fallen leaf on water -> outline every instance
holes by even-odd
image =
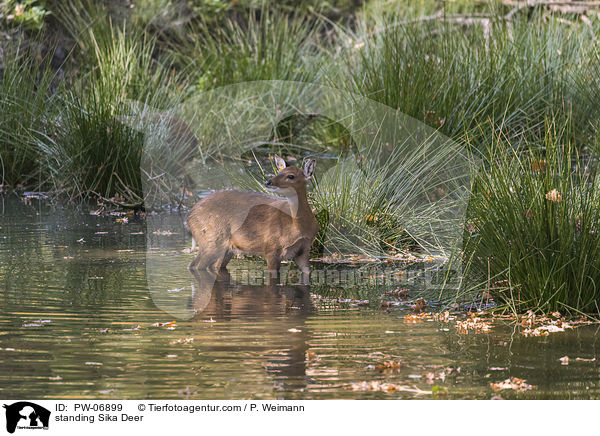
[[[368,382],[364,381],[362,382],[350,383],[350,389],[357,391],[384,391],[391,392],[396,390],[398,386],[390,383],[382,383],[378,381],[374,381]]]
[[[515,377],[511,377],[501,382],[494,383],[490,383],[494,391],[504,390],[509,389],[517,391],[524,391],[533,389],[536,387],[526,383],[526,380]]]
[[[440,396],[446,396],[448,393],[446,388],[436,385],[432,387],[432,394]]]
[[[172,232],[167,230],[158,230],[153,232],[154,235],[167,236],[169,236],[177,234],[177,233]]]
[[[409,314],[404,316],[404,322],[407,323],[419,323],[424,321],[422,320],[433,318],[433,314],[429,312],[426,313],[424,312],[417,314]]]
[[[414,393],[418,395],[430,395],[433,393],[430,391],[421,390],[415,386],[411,387],[389,383],[384,383],[377,381],[372,381],[368,382],[365,381],[361,382],[351,383],[348,388],[355,391],[371,391],[394,392],[405,392]]]
[[[308,361],[317,359],[317,357],[318,357],[316,353],[310,350],[309,349],[306,353],[306,360]]]
[[[398,288],[387,293],[389,295],[395,298],[402,299],[408,299],[409,297],[409,293],[408,289],[402,288]]]
[[[336,303],[343,304],[348,304],[351,306],[367,306],[370,304],[369,300],[363,300],[348,298],[344,299],[342,298],[338,298]]]
[[[180,339],[170,342],[171,345],[180,344],[185,344],[192,343],[194,340],[193,336],[188,338],[184,338]]]
[[[469,333],[471,331],[475,333],[488,333],[491,329],[491,325],[480,318],[473,315],[465,321],[457,321],[457,327],[458,333],[465,334]]]
[[[169,322],[157,322],[153,324],[152,323],[152,327],[176,327],[176,321],[171,321]]]
[[[387,360],[382,362],[381,362],[374,365],[369,365],[368,368],[370,369],[374,369],[381,372],[388,372],[391,370],[398,370],[406,366],[406,365],[399,361]]]
[[[178,394],[182,394],[188,396],[193,395],[199,393],[196,391],[192,391],[189,386],[186,386],[186,388],[177,391]]]
[[[420,298],[416,300],[415,305],[412,306],[412,308],[413,312],[418,314],[419,313],[423,312],[423,311],[427,304],[426,300],[422,298]]]
[[[568,356],[564,356],[558,359],[561,361],[561,365],[568,365],[569,363],[569,358]]]
[[[550,324],[541,326],[533,329],[526,329],[522,331],[523,335],[527,337],[532,336],[534,337],[539,336],[548,336],[550,333],[563,332],[568,328],[573,328],[573,326],[567,323],[563,323],[559,320],[558,322],[561,322],[561,325]]]
[[[436,320],[443,322],[449,322],[451,319],[455,319],[452,317],[450,317],[450,313],[449,311],[445,311],[443,312],[434,314],[433,318]]]
[[[439,380],[444,381],[446,377],[446,373],[444,372],[437,373],[435,372],[429,372],[425,374],[424,375],[424,379],[425,378],[428,384],[433,384],[434,380]]]

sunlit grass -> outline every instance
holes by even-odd
[[[542,120],[576,109],[582,116],[569,119],[574,125],[573,131],[579,140],[589,131],[589,121],[597,117],[597,105],[579,96],[572,85],[573,81],[593,75],[594,67],[587,58],[595,46],[593,26],[580,25],[569,28],[557,19],[534,15],[530,18],[518,16],[509,24],[492,18],[485,26],[476,22],[470,25],[432,20],[421,22],[405,22],[405,15],[399,15],[364,23],[354,32],[342,31],[347,69],[353,89],[403,112],[457,139],[470,135],[473,143],[475,134],[480,135],[477,143],[484,144],[490,139],[488,133],[476,127],[487,122],[496,127],[502,126],[513,142],[543,138]]]
[[[518,150],[506,142],[506,138],[498,134],[490,145],[489,160],[477,176],[469,208],[466,230],[465,256],[470,262],[469,283],[480,283],[480,289],[487,290],[501,302],[518,311],[532,308],[540,311],[599,312],[598,301],[600,297],[600,188],[596,161],[579,157],[561,130],[550,124],[547,128],[542,151]]]
[[[138,29],[130,29],[125,25],[121,26],[113,25],[108,16],[102,15],[102,9],[88,5],[88,9],[74,8],[80,13],[67,23],[73,34],[81,35],[79,50],[81,55],[88,59],[83,75],[64,87],[57,108],[59,120],[56,126],[56,132],[50,144],[44,144],[48,170],[56,191],[65,193],[72,198],[86,198],[90,196],[112,197],[118,195],[132,202],[141,202],[142,193],[140,165],[144,141],[144,133],[123,121],[133,114],[133,101],[155,108],[169,108],[181,95],[179,77],[155,59],[155,40]]]
[[[252,9],[245,15],[238,16],[234,19],[226,19],[222,25],[215,27],[213,23],[201,21],[191,22],[186,32],[187,37],[180,43],[175,45],[174,49],[183,66],[194,78],[193,83],[198,90],[205,90],[234,83],[261,80],[279,80],[314,81],[318,77],[319,67],[324,61],[321,37],[323,23],[314,18],[265,8],[263,9]]]

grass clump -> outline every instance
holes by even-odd
[[[48,127],[48,107],[51,96],[52,81],[54,76],[47,63],[40,57],[35,48],[17,40],[13,40],[7,43],[3,49],[2,64],[0,68],[0,187],[33,186],[40,181],[40,164],[42,157],[37,146]]]
[[[353,89],[426,123],[457,140],[469,135],[472,143],[479,134],[478,144],[487,143],[490,139],[487,133],[477,127],[488,121],[495,127],[502,126],[511,141],[543,138],[542,124],[545,118],[568,112],[575,105],[585,117],[569,119],[575,126],[573,132],[589,131],[588,121],[597,114],[596,105],[587,102],[571,92],[573,79],[591,74],[594,67],[587,62],[588,54],[594,45],[594,31],[592,27],[583,25],[568,28],[557,18],[534,15],[529,20],[527,16],[517,16],[508,24],[499,17],[478,24],[466,25],[440,19],[421,22],[406,21],[405,15],[395,15],[373,23],[364,23],[357,32],[346,35],[350,41],[347,48],[347,68]]]
[[[316,19],[296,14],[288,14],[266,8],[256,10],[252,9],[246,15],[226,19],[222,26],[216,27],[204,21],[197,21],[189,25],[188,39],[175,48],[184,66],[196,78],[192,81],[197,89],[205,90],[234,83],[262,80],[279,80],[312,81],[316,79],[322,57],[318,42],[321,23]]]
[[[155,59],[155,40],[136,29],[128,29],[126,25],[115,27],[107,16],[103,16],[100,9],[90,7],[73,18],[69,25],[73,34],[81,35],[79,49],[81,56],[87,59],[86,65],[87,71],[67,89],[63,89],[57,109],[59,120],[53,141],[45,150],[48,168],[56,191],[66,193],[72,198],[85,198],[91,195],[106,197],[120,196],[130,202],[141,202],[142,196],[140,161],[144,144],[144,133],[125,121],[136,114],[138,104],[160,109],[167,107],[181,94],[177,81],[178,77]]]
[[[600,189],[597,162],[579,156],[568,141],[563,140],[563,132],[558,132],[550,125],[541,148],[518,151],[499,135],[495,136],[495,143],[490,148],[490,156],[484,168],[477,176],[469,208],[465,256],[470,267],[468,278],[479,283],[500,301],[518,311],[533,309],[548,313],[552,311],[597,312],[600,294]]]

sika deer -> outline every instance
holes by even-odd
[[[226,266],[235,253],[261,255],[265,257],[271,278],[278,278],[281,260],[294,259],[301,271],[303,281],[307,282],[309,274],[309,257],[310,249],[318,230],[318,225],[307,200],[306,194],[307,182],[314,173],[315,161],[309,160],[303,170],[295,166],[286,167],[284,160],[275,155],[275,162],[279,170],[277,175],[266,181],[267,188],[284,196],[286,198],[277,197],[260,193],[229,190],[216,191],[198,202],[191,211],[187,221],[193,237],[193,242],[198,244],[200,252],[189,266],[190,270],[208,269],[217,272],[226,272]]]

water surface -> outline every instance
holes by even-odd
[[[364,306],[323,298],[321,289],[298,286],[265,286],[218,283],[205,294],[190,294],[196,280],[190,274],[181,290],[174,285],[173,298],[182,298],[189,307],[203,307],[192,319],[180,320],[154,306],[146,281],[146,221],[130,216],[125,224],[121,216],[97,216],[72,209],[54,208],[5,199],[0,224],[0,397],[6,399],[26,398],[153,399],[228,399],[433,398],[449,398],[554,398],[599,398],[598,327],[588,326],[540,337],[524,337],[517,326],[507,321],[495,325],[490,333],[460,334],[453,324],[426,319],[421,322],[406,322],[404,316],[411,312],[408,304],[383,310],[378,300]],[[186,234],[166,232],[164,256],[175,256],[184,268],[192,255],[182,252],[190,240]],[[513,377],[524,379],[536,388],[521,393],[510,390],[495,392],[489,384]],[[249,264],[257,266],[259,261],[233,260],[232,269]],[[403,390],[367,390],[390,383]],[[382,362],[393,362],[397,368],[382,369]],[[569,365],[563,365],[559,358],[569,356]],[[411,290],[411,299],[418,298],[418,290]]]

